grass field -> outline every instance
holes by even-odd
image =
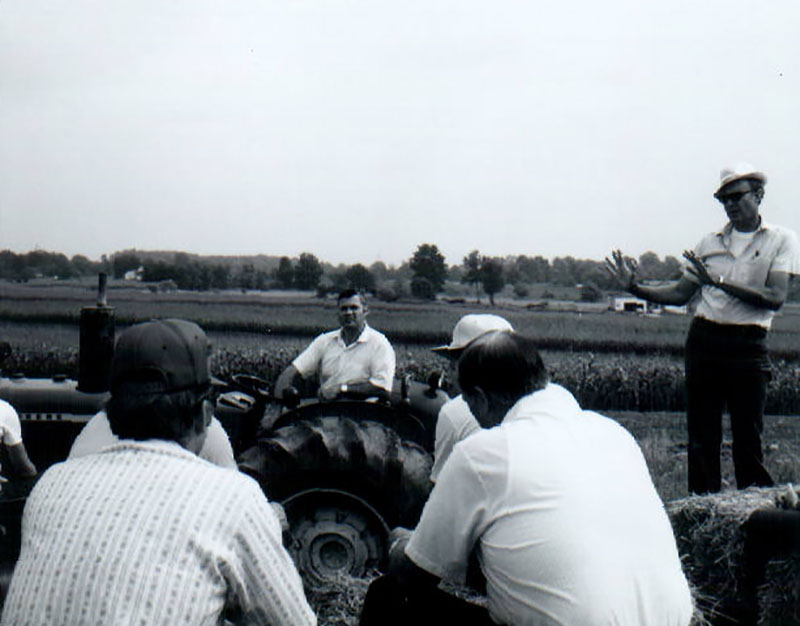
[[[688,316],[671,314],[649,317],[604,311],[596,305],[573,312],[534,311],[509,305],[491,310],[508,318],[518,331],[537,337],[553,380],[570,389],[585,407],[616,415],[635,434],[645,452],[661,495],[668,500],[685,494],[685,428],[681,349],[688,323]],[[251,373],[273,383],[279,373],[318,331],[336,326],[335,302],[296,292],[236,293],[159,293],[112,284],[108,294],[119,328],[131,322],[156,317],[181,317],[196,320],[207,329],[215,347],[211,370],[223,380],[238,372]],[[0,282],[0,340],[10,343],[12,351],[2,366],[6,372],[20,371],[29,376],[50,376],[57,373],[77,374],[80,307],[95,305],[95,285],[21,285]],[[489,307],[465,304],[405,302],[390,303],[371,302],[370,324],[390,335],[397,354],[398,371],[424,381],[430,372],[445,369],[445,362],[430,351],[430,347],[448,341],[452,325],[466,312],[487,312]],[[776,321],[773,336],[773,351],[785,356],[775,359],[765,443],[768,459],[779,480],[800,482],[798,434],[800,359],[790,357],[795,345],[800,348],[800,310],[789,307]]]
[[[604,311],[602,306],[565,305],[561,311],[530,310],[509,304],[495,308],[464,304],[371,302],[370,324],[388,334],[396,349],[399,374],[408,373],[423,381],[432,370],[444,370],[445,362],[430,351],[430,347],[447,341],[454,322],[467,312],[495,312],[508,318],[518,331],[537,337],[553,379],[574,392],[584,407],[603,411],[629,429],[640,445],[659,494],[666,503],[686,496],[686,443],[681,352],[689,320],[685,315],[640,316]],[[211,370],[222,379],[238,372],[255,374],[271,382],[317,332],[336,326],[335,302],[295,293],[243,294],[152,293],[143,289],[111,288],[108,301],[114,307],[118,329],[130,323],[155,317],[182,317],[195,320],[207,329],[215,347]],[[0,342],[7,342],[12,351],[2,364],[4,372],[19,371],[31,376],[50,376],[56,373],[77,374],[80,306],[94,305],[94,284],[46,287],[0,283]],[[776,321],[771,337],[775,368],[764,432],[765,462],[777,483],[800,483],[800,405],[797,392],[800,373],[800,308],[788,307]],[[354,626],[367,584],[362,580],[349,580],[309,592],[322,626]],[[731,441],[725,438],[722,454],[724,487],[732,490]]]

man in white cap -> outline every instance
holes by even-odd
[[[470,343],[487,332],[494,331],[514,332],[511,324],[500,316],[489,314],[469,314],[462,317],[454,327],[450,344],[433,348],[433,351],[446,357],[450,362],[450,376],[453,388],[460,393],[441,406],[436,425],[434,456],[434,462],[431,473],[431,481],[435,482],[455,444],[464,439],[481,428],[462,396],[458,387],[456,366],[460,356]]]
[[[800,257],[796,234],[788,229],[765,222],[759,213],[767,177],[746,162],[722,169],[714,196],[724,207],[728,220],[724,227],[703,237],[693,250],[684,252],[687,264],[679,280],[660,286],[642,285],[635,280],[636,264],[616,249],[606,261],[607,267],[623,287],[633,295],[658,303],[672,305],[692,304],[694,316],[687,338],[685,356],[687,400],[689,492],[698,493],[716,492],[721,489],[720,450],[722,435],[722,412],[726,404],[730,413],[733,438],[733,457],[737,487],[772,485],[772,479],[764,466],[761,439],[767,382],[771,378],[765,339],[773,318],[786,299],[791,275],[798,272]]]

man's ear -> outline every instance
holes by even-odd
[[[485,426],[485,420],[487,419],[490,407],[489,403],[489,399],[487,395],[481,387],[476,386],[468,393],[464,393],[465,398],[473,415],[481,426]]]

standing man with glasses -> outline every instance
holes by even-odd
[[[767,177],[747,163],[738,163],[723,170],[714,196],[724,207],[728,220],[724,227],[703,237],[694,249],[683,253],[687,263],[682,276],[676,281],[660,286],[642,285],[636,281],[636,263],[616,249],[606,261],[607,268],[623,288],[635,296],[657,303],[671,305],[690,304],[694,313],[685,348],[685,367],[687,391],[688,457],[689,491],[693,493],[717,492],[721,489],[720,448],[722,437],[722,413],[726,405],[730,415],[733,440],[733,457],[737,487],[768,486],[774,484],[763,463],[761,440],[767,384],[771,376],[766,344],[766,337],[774,315],[786,301],[791,275],[797,273],[800,262],[797,236],[791,230],[765,222],[759,213]]]

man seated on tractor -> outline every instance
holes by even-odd
[[[361,616],[361,626],[405,624],[426,625],[449,623],[471,625],[617,624],[621,626],[688,626],[692,615],[692,601],[668,517],[651,480],[643,455],[632,436],[614,421],[590,411],[584,411],[565,388],[550,384],[542,359],[530,339],[509,332],[490,332],[471,342],[459,360],[459,382],[463,396],[482,429],[457,444],[433,488],[417,526],[404,548],[393,548],[389,573],[371,583]],[[440,578],[463,583],[472,549],[476,550],[487,588],[487,608],[463,601],[438,589]]]
[[[171,625],[176,624],[221,625],[224,615],[234,615],[243,623],[301,626],[316,625],[316,619],[306,600],[299,574],[282,544],[279,522],[257,483],[243,474],[223,469],[198,458],[213,411],[208,364],[209,344],[204,332],[195,323],[174,319],[148,322],[130,327],[119,336],[111,368],[111,398],[108,405],[109,422],[120,442],[99,452],[55,465],[44,473],[29,496],[24,512],[22,548],[3,609],[2,624],[73,625],[90,623]]]
[[[361,398],[386,398],[391,393],[395,370],[395,352],[386,337],[366,324],[368,306],[364,295],[352,289],[347,289],[339,294],[337,301],[340,328],[317,336],[312,342],[280,375],[275,385],[275,396],[282,398],[289,387],[293,387],[299,378],[307,379],[317,374],[319,378],[319,397],[324,400],[332,400],[340,397]]]
[[[490,331],[513,331],[511,324],[500,316],[489,314],[469,314],[462,317],[454,327],[451,344],[433,348],[434,352],[446,357],[449,361],[450,393],[458,393],[445,403],[439,411],[435,431],[434,461],[430,476],[431,481],[435,482],[456,443],[480,429],[480,425],[472,414],[458,387],[457,374],[458,359],[468,345],[477,338]]]

